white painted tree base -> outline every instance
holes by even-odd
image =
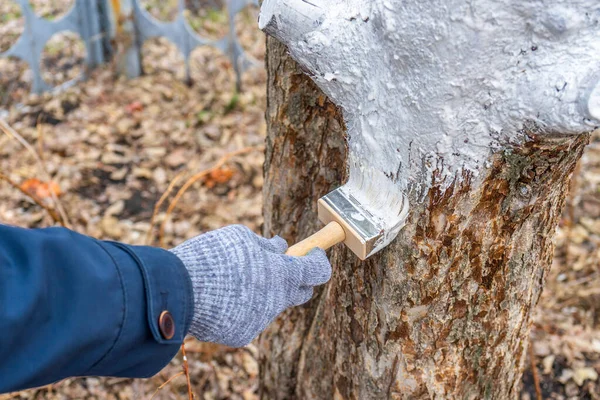
[[[376,184],[381,188],[388,184],[390,190],[409,190],[421,197],[431,185],[434,170],[437,182],[444,181],[446,186],[466,171],[478,176],[492,152],[502,150],[506,144],[525,141],[524,127],[534,127],[543,133],[559,132],[577,134],[589,131],[600,124],[600,3],[596,0],[557,0],[553,1],[479,0],[411,1],[395,0],[264,0],[259,26],[286,43],[291,54],[311,75],[320,88],[343,109],[349,135],[351,181],[364,182],[364,169],[379,171],[388,178]]]

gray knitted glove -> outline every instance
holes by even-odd
[[[189,333],[202,341],[219,343],[234,347],[247,346],[280,313],[288,307],[302,304],[311,299],[314,286],[326,283],[331,276],[331,267],[323,249],[316,249],[304,257],[286,256],[287,243],[279,237],[268,240],[255,234],[249,229],[240,225],[233,225],[195,237],[170,250],[181,259],[188,271],[192,281],[195,305],[194,315]]]

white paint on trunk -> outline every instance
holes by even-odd
[[[350,188],[373,201],[381,200],[381,191],[397,192],[409,189],[421,194],[432,184],[434,170],[438,170],[435,180],[446,185],[465,170],[477,175],[493,151],[502,149],[506,144],[527,140],[522,128],[535,125],[543,132],[582,134],[600,124],[600,2],[596,0],[473,0],[469,1],[457,0],[265,0],[261,10],[260,27],[284,42],[292,55],[311,75],[324,92],[343,109],[349,135],[350,161]],[[374,170],[376,176],[383,174],[387,177],[376,181],[378,192],[364,192],[366,171]]]
[[[398,234],[405,224],[409,211],[409,200],[396,183],[379,170],[357,158],[350,151],[349,160],[350,175],[348,182],[340,189],[346,196],[356,199],[365,211],[371,214],[373,220],[380,229],[382,235],[374,245],[373,249],[369,252],[368,257],[376,253],[388,245]]]

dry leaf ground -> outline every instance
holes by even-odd
[[[116,78],[111,64],[93,71],[88,80],[65,92],[55,95],[29,96],[27,90],[31,79],[25,66],[12,60],[0,60],[0,108],[9,108],[9,124],[37,149],[62,194],[60,198],[75,230],[98,238],[118,240],[133,244],[146,244],[154,205],[176,177],[181,177],[173,193],[194,173],[209,168],[225,154],[244,148],[256,148],[233,158],[224,166],[195,183],[181,199],[164,226],[164,246],[169,247],[202,232],[233,223],[244,224],[258,232],[261,226],[262,150],[265,134],[265,72],[260,67],[249,71],[243,77],[243,92],[236,94],[233,68],[227,57],[210,48],[197,49],[192,56],[191,69],[193,84],[188,87],[182,80],[184,71],[180,53],[164,39],[155,39],[144,44],[145,76],[132,80]],[[257,369],[255,347],[237,350],[191,340],[186,344],[194,390],[198,399],[256,399]],[[22,399],[148,399],[162,383],[182,370],[179,356],[157,376],[148,380],[105,379],[93,378],[70,379],[45,388],[0,397]],[[0,181],[0,222],[30,227],[48,226],[53,222],[42,209],[13,187]],[[33,157],[19,143],[0,133],[0,170],[28,190],[41,176]],[[83,56],[72,45],[77,38],[60,35],[50,43],[44,59],[58,82],[78,76],[70,64],[78,64]],[[238,16],[243,44],[257,60],[263,60],[265,38],[254,26],[253,11]],[[2,1],[0,5],[0,49],[6,50],[10,37],[6,32],[19,32],[22,22],[13,3]],[[157,393],[155,399],[187,399],[185,377],[179,376]],[[209,33],[220,29],[222,15],[217,10],[209,17],[201,15],[195,25]],[[158,246],[158,227],[164,222],[171,194],[157,216],[150,242]],[[53,3],[58,6],[67,2],[60,0]]]
[[[168,199],[158,214],[149,241],[158,246],[159,226],[164,223],[164,245],[168,247],[204,231],[237,222],[261,231],[262,145],[264,140],[265,72],[259,68],[244,74],[244,92],[236,94],[233,70],[226,56],[208,48],[195,50],[191,62],[193,85],[187,86],[182,80],[184,73],[181,54],[164,39],[155,39],[144,44],[145,76],[130,81],[116,77],[110,64],[92,72],[88,80],[65,92],[54,95],[31,96],[26,93],[31,79],[24,65],[11,60],[0,60],[0,108],[9,108],[8,121],[39,152],[54,181],[40,184],[57,185],[74,230],[100,238],[119,240],[133,244],[146,244],[154,206],[173,180],[179,180],[169,200],[188,177],[211,166],[225,154],[239,149],[256,148],[231,159],[226,165],[197,181],[183,196],[169,219],[166,214]],[[532,333],[533,352],[543,398],[562,399],[600,399],[600,193],[600,134],[596,134],[577,172],[565,216],[558,233],[556,255],[538,310]],[[202,399],[257,399],[258,371],[255,346],[237,350],[190,340],[186,343],[195,395]],[[69,379],[45,388],[4,396],[0,399],[149,399],[160,385],[182,370],[180,357],[176,357],[161,373],[149,380],[90,378]],[[40,228],[53,223],[45,211],[13,187],[0,181],[0,222]],[[42,178],[31,154],[9,136],[0,135],[0,172],[21,184]],[[55,38],[43,61],[57,83],[78,75],[75,67],[83,57],[74,37]],[[5,49],[23,26],[13,2],[2,1],[0,8],[0,51]],[[264,41],[250,12],[238,18],[243,45],[259,60],[264,56]],[[218,34],[224,25],[218,9],[194,14],[193,6],[188,16],[197,30],[207,35]],[[185,377],[179,376],[157,393],[155,399],[187,399]],[[68,0],[38,1],[39,11],[51,17],[60,14]],[[522,399],[536,398],[533,371],[529,362],[523,380]],[[147,1],[149,10],[158,17],[169,18],[173,13],[167,2]]]

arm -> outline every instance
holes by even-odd
[[[242,226],[231,226],[196,237],[169,251],[154,248],[99,241],[62,228],[28,230],[0,225],[0,393],[43,385],[68,377],[89,375],[131,377],[147,377],[155,374],[175,355],[187,332],[199,339],[234,346],[247,345],[284,309],[311,300],[313,287],[329,280],[331,268],[324,252],[318,248],[302,258],[284,255],[287,244],[282,238],[264,239]],[[159,318],[166,310],[170,313],[175,327],[173,336],[165,335],[164,325],[159,324]]]
[[[0,225],[0,393],[47,384],[70,376],[99,375],[130,377],[146,377],[155,374],[176,354],[191,323],[193,308],[192,286],[186,269],[180,260],[169,251],[148,247],[127,246],[116,243],[99,241],[62,228],[28,230]],[[166,310],[170,312],[175,323],[175,335],[169,339],[164,338],[158,325],[159,315]]]

